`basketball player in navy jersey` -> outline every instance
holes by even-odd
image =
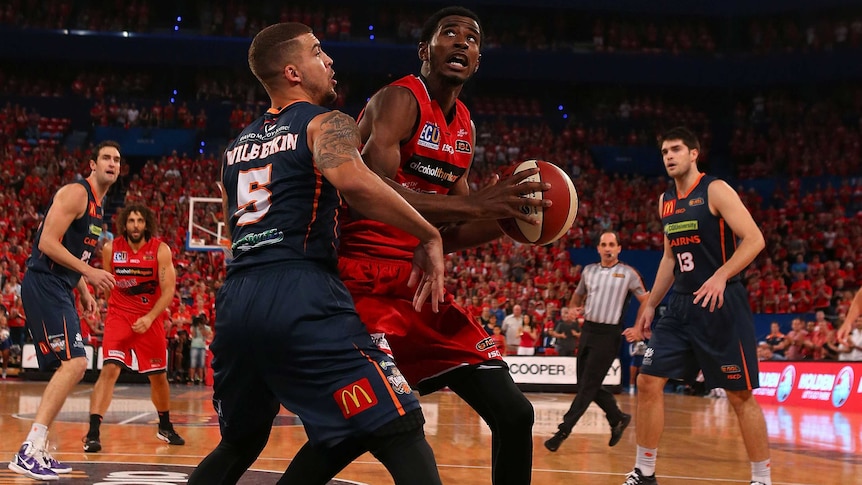
[[[657,271],[654,285],[635,326],[625,331],[628,341],[641,340],[644,335],[650,339],[638,380],[637,435],[637,456],[634,470],[628,475],[623,485],[656,484],[655,469],[657,448],[664,425],[663,389],[668,379],[693,379],[701,368],[708,388],[725,388],[727,397],[737,416],[744,444],[751,460],[751,485],[771,485],[768,435],[762,411],[751,391],[759,386],[754,323],[746,290],[738,275],[766,246],[759,228],[737,194],[727,183],[700,172],[697,167],[700,146],[697,137],[688,128],[672,128],[659,139],[665,167],[675,184],[659,198],[659,213],[664,229],[664,254]],[[672,286],[674,291],[670,297],[667,310],[651,330],[656,307]]]
[[[435,311],[444,293],[442,241],[439,232],[363,163],[359,151],[359,130],[352,117],[323,107],[336,99],[333,61],[325,53],[309,27],[295,22],[269,26],[256,35],[249,48],[248,65],[271,97],[271,110],[247,126],[228,147],[222,165],[222,192],[233,258],[228,265],[226,279],[216,298],[215,338],[212,343],[214,378],[213,404],[219,416],[222,440],[190,476],[189,484],[235,483],[264,448],[281,404],[299,416],[311,443],[344,466],[367,450],[385,465],[397,484],[440,484],[435,460],[422,431],[424,420],[417,398],[391,358],[376,346],[357,315],[351,297],[337,275],[337,213],[342,197],[369,217],[392,224],[417,238],[411,283],[418,284],[414,303],[419,309],[430,296]],[[310,474],[290,483],[324,484],[328,481]]]
[[[422,63],[419,76],[409,75],[376,92],[359,118],[364,161],[431,222],[447,226],[443,234],[447,252],[470,247],[499,238],[502,234],[496,220],[508,216],[531,221],[518,209],[525,204],[519,193],[548,189],[549,185],[536,182],[517,184],[536,172],[529,171],[471,194],[467,182],[475,141],[475,130],[468,110],[458,98],[463,86],[479,68],[482,32],[477,14],[462,7],[447,7],[433,14],[425,23],[417,52]],[[490,427],[492,434],[492,484],[529,484],[531,479],[533,407],[514,383],[497,347],[479,322],[449,296],[438,314],[427,304],[420,314],[413,311],[412,296],[405,286],[410,273],[411,248],[417,240],[394,227],[364,218],[361,208],[350,205],[343,222],[339,261],[340,274],[354,299],[359,315],[382,349],[392,352],[398,365],[410,383],[425,395],[447,386],[474,408]],[[285,474],[287,484],[307,474],[325,469],[309,444],[300,451]],[[531,200],[530,205],[548,205],[548,201]]]
[[[102,201],[109,188],[119,177],[121,158],[117,142],[106,141],[96,146],[94,159],[90,160],[91,173],[87,178],[61,187],[54,197],[43,222],[36,234],[31,255],[27,261],[27,273],[22,282],[22,300],[27,318],[27,326],[35,345],[40,370],[54,370],[54,374],[45,389],[28,436],[8,466],[13,471],[37,480],[59,480],[58,473],[70,473],[72,468],[53,459],[46,449],[48,428],[56,417],[72,389],[82,379],[87,367],[87,363],[80,322],[73,295],[73,288],[78,290],[80,303],[86,313],[98,311],[95,299],[88,289],[88,283],[98,291],[112,288],[116,281],[111,273],[88,265],[102,231]]]

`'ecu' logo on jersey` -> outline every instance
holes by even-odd
[[[676,203],[676,199],[664,202],[662,208],[662,217],[666,217],[674,214],[675,210]]]
[[[461,153],[468,153],[466,154],[472,153],[472,148],[470,143],[464,140],[456,140],[455,151]]]
[[[126,263],[128,260],[128,256],[127,252],[123,251],[119,251],[121,252],[115,252],[113,255],[113,262],[116,263]]]
[[[420,131],[418,142],[417,140],[418,145],[431,149],[438,150],[440,141],[440,131],[438,127],[430,122],[426,122]]]

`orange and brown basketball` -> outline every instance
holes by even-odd
[[[546,208],[530,206],[521,206],[522,212],[529,215],[540,223],[534,225],[515,218],[502,219],[498,220],[498,224],[505,234],[518,242],[535,245],[544,245],[555,241],[564,235],[574,223],[578,210],[578,194],[569,176],[561,169],[552,163],[540,160],[528,160],[517,164],[511,167],[504,173],[504,177],[537,167],[540,171],[521,182],[546,182],[551,184],[551,188],[545,192],[539,191],[521,194],[522,198],[543,199],[548,199],[553,202],[551,206]]]

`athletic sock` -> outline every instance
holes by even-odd
[[[158,411],[159,421],[159,428],[167,430],[172,429],[172,425],[170,419],[170,411]]]
[[[636,463],[635,467],[639,469],[644,476],[651,476],[655,474],[656,461],[657,449],[653,449],[645,448],[639,445],[637,447]]]
[[[44,450],[47,440],[47,436],[48,430],[47,426],[38,423],[34,423],[31,428],[26,440],[27,441],[31,442],[36,450]]]
[[[94,414],[90,414],[90,419],[89,430],[87,436],[93,438],[98,438],[100,434],[100,425],[103,419],[102,415]]]
[[[758,462],[751,462],[752,481],[756,482],[760,482],[766,485],[772,485],[771,478],[771,468],[770,459]]]

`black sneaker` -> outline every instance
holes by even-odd
[[[185,445],[185,440],[176,433],[172,426],[170,429],[162,429],[160,428],[157,434],[157,438],[169,444],[174,445]]]
[[[558,429],[554,436],[544,442],[544,446],[551,452],[556,452],[563,441],[568,437],[570,433]]]
[[[626,475],[626,481],[621,485],[657,485],[657,481],[655,475],[647,476],[643,475],[638,468],[634,468],[632,472]]]
[[[631,421],[632,417],[631,415],[623,413],[622,415],[622,419],[614,425],[611,426],[611,436],[609,442],[609,446],[613,447],[619,442],[623,435],[625,429],[627,428]]]
[[[87,435],[82,440],[84,444],[83,447],[84,451],[88,453],[95,453],[101,451],[102,447],[101,445],[99,436],[93,436]]]

